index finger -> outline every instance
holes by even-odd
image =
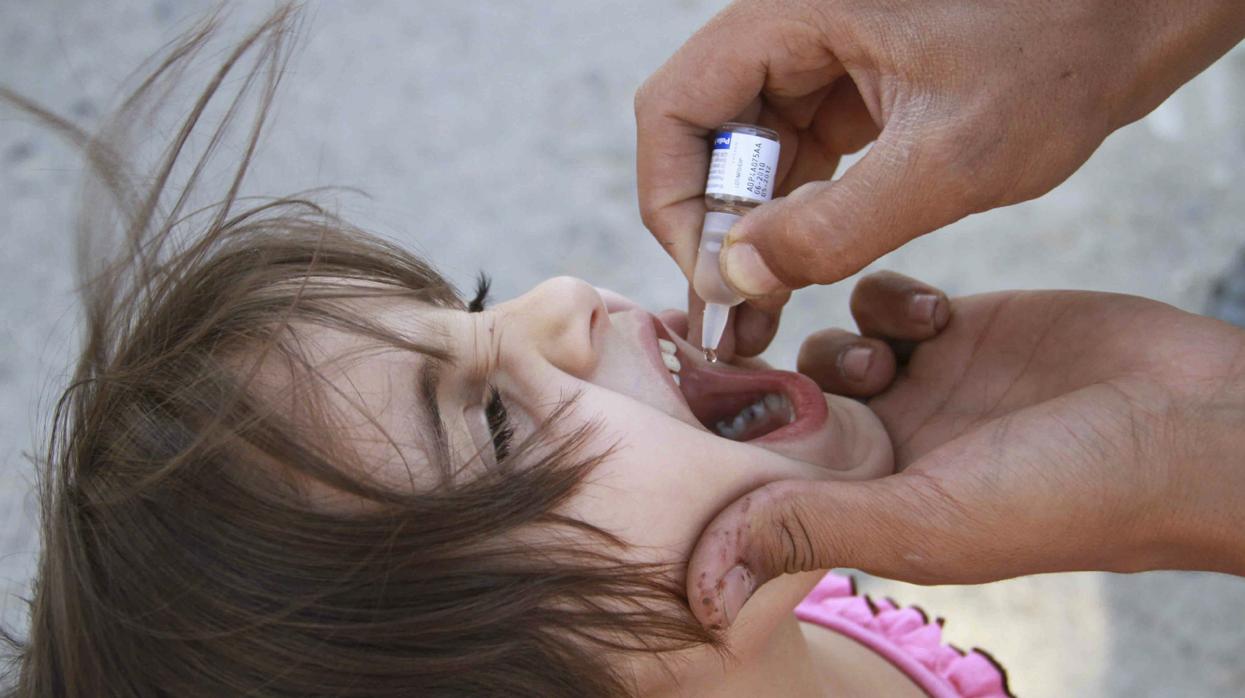
[[[710,155],[707,138],[711,130],[755,107],[766,79],[766,49],[761,31],[746,31],[735,17],[734,8],[727,8],[692,36],[665,64],[638,89],[635,100],[637,132],[637,185],[641,217],[646,227],[679,265],[689,282],[693,275],[697,247],[705,211],[703,196]]]
[[[791,106],[804,103],[834,83],[846,70],[831,48],[822,14],[797,4],[786,5],[769,0],[743,1],[728,6],[697,32],[639,88],[635,101],[637,132],[637,184],[641,215],[645,224],[691,281],[704,212],[703,196],[710,155],[707,140],[710,131],[731,120],[754,122],[777,129],[786,147],[792,130],[806,128],[811,115]],[[779,170],[791,165],[794,152],[781,156]]]

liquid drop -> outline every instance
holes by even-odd
[[[715,350],[711,348],[704,348],[704,355],[706,360],[711,363],[718,363],[718,358]]]

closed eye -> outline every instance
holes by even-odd
[[[489,385],[489,397],[485,407],[485,414],[496,460],[499,464],[510,454],[514,431],[508,412],[497,388]],[[491,282],[487,274],[481,272],[477,278],[474,296],[467,306],[468,312],[482,312],[487,305]]]

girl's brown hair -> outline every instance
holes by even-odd
[[[590,427],[557,436],[544,427],[493,468],[461,469],[472,453],[434,464],[438,484],[416,491],[394,489],[365,476],[370,469],[333,437],[332,420],[289,415],[255,379],[261,364],[276,359],[289,370],[291,392],[321,396],[325,385],[299,347],[300,327],[327,327],[354,333],[377,343],[451,360],[434,342],[417,342],[355,313],[360,298],[413,299],[448,307],[463,307],[453,288],[430,267],[401,249],[353,228],[304,195],[257,201],[239,195],[290,51],[298,13],[283,6],[230,50],[146,178],[123,157],[136,129],[146,129],[218,26],[214,16],[173,44],[106,126],[94,136],[2,87],[0,98],[56,129],[80,147],[109,205],[90,196],[78,227],[85,344],[70,386],[57,403],[41,479],[43,546],[25,640],[13,638],[9,677],[14,696],[237,695],[324,696],[610,696],[627,694],[629,681],[612,667],[627,652],[658,653],[714,640],[691,618],[675,568],[624,562],[625,543],[606,531],[557,513],[588,472],[608,454],[583,454]],[[191,211],[221,145],[245,118],[244,137],[219,203]],[[310,501],[307,484],[347,495],[364,506],[332,509]],[[101,255],[99,243],[113,224],[120,233],[121,255]]]

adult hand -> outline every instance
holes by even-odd
[[[799,367],[829,391],[859,395],[884,390],[869,402],[893,437],[898,473],[882,479],[850,483],[779,482],[764,486],[726,507],[704,531],[689,563],[689,592],[694,613],[709,627],[729,624],[754,587],[779,574],[844,566],[915,583],[978,583],[1027,574],[1073,570],[1198,569],[1245,574],[1245,356],[1245,330],[1145,299],[1115,294],[1058,291],[994,293],[949,301],[939,291],[894,273],[864,278],[853,295],[852,311],[864,337],[837,330],[812,335],[802,349]]]
[[[1055,0],[1050,2],[950,0],[898,3],[882,0],[738,0],[697,32],[641,87],[636,96],[638,192],[643,222],[691,280],[704,208],[702,200],[709,158],[706,136],[724,121],[754,122],[778,130],[782,143],[776,194],[786,195],[751,212],[732,231],[721,259],[726,280],[755,302],[737,312],[738,352],[755,355],[770,343],[787,290],[840,280],[910,240],[971,213],[1026,200],[1045,193],[1074,172],[1112,131],[1141,117],[1245,36],[1245,3],[1240,0]],[[841,157],[877,139],[870,152],[834,182],[829,181]]]

